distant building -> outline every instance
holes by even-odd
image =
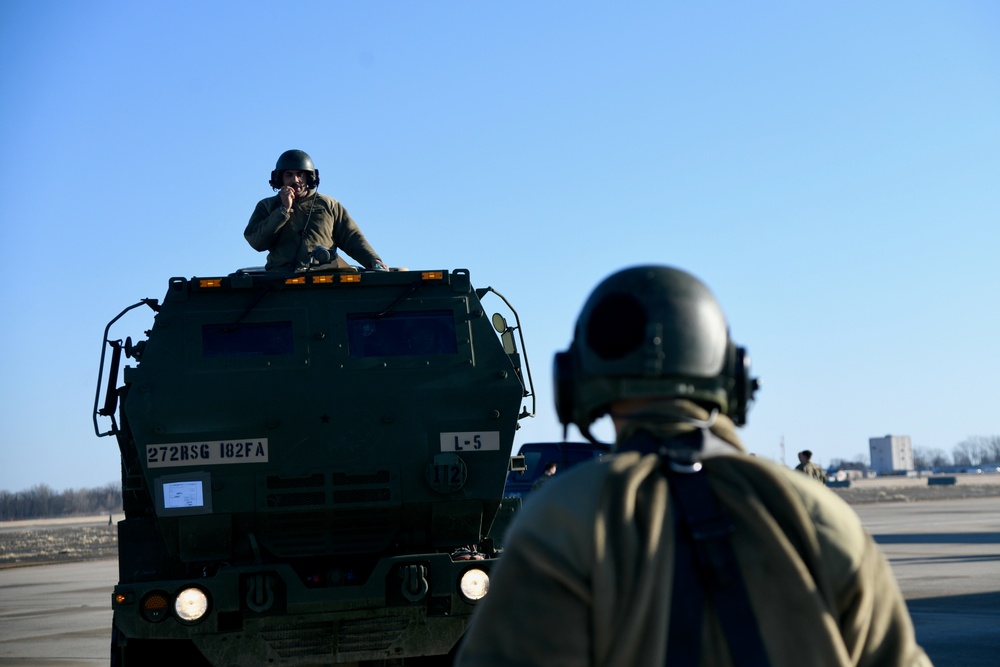
[[[871,466],[872,470],[881,475],[894,474],[900,474],[914,470],[913,454],[910,436],[901,436],[885,435],[887,436],[869,439]]]

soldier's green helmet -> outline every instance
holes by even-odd
[[[272,187],[277,189],[282,187],[282,173],[286,170],[295,170],[312,172],[313,176],[310,183],[310,187],[317,187],[319,183],[319,172],[315,167],[311,158],[306,152],[299,150],[289,150],[282,153],[279,157],[276,163],[275,168],[271,173],[271,177],[269,183]]]
[[[705,284],[685,271],[666,266],[646,265],[624,269],[601,281],[588,298],[577,320],[573,340],[568,350],[554,355],[554,382],[557,413],[562,424],[574,424],[590,439],[589,425],[607,413],[611,402],[632,398],[687,398],[727,415],[738,425],[746,424],[747,409],[760,382],[749,377],[749,359],[745,349],[731,342],[726,318],[716,298]]]

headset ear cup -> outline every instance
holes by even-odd
[[[730,400],[732,404],[730,408],[730,415],[736,425],[742,426],[746,424],[748,408],[751,397],[749,370],[750,360],[745,347],[736,347],[733,372],[733,391]]]
[[[270,179],[268,182],[271,187],[275,189],[280,189],[283,185],[280,173],[278,170],[272,170]],[[320,181],[318,168],[313,171],[313,175],[309,180],[310,187],[317,188]]]
[[[575,376],[572,357],[570,351],[556,353],[554,357],[553,370],[553,387],[556,412],[561,424],[568,425],[572,420],[575,402],[574,395]]]

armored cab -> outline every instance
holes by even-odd
[[[121,454],[125,519],[119,525],[119,582],[113,592],[113,664],[151,664],[150,658],[174,657],[188,664],[293,666],[353,664],[447,664],[479,599],[488,593],[489,572],[501,550],[503,532],[520,503],[503,495],[518,419],[534,414],[522,405],[534,397],[518,345],[520,330],[499,313],[488,317],[481,300],[491,293],[517,323],[517,315],[493,288],[475,289],[466,270],[376,272],[329,268],[288,274],[244,271],[221,277],[170,280],[163,302],[147,299],[124,310],[106,329],[96,396],[94,420],[96,434],[116,436]],[[153,325],[138,342],[109,338],[110,330],[124,314],[144,304],[156,312]]]

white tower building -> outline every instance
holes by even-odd
[[[900,436],[886,435],[885,437],[869,438],[871,467],[877,474],[888,474],[905,472],[914,470],[913,455],[910,436]]]

